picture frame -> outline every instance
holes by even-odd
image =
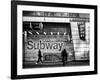
[[[97,5],[74,4],[56,3],[41,2],[27,1],[11,1],[11,79],[17,79],[34,78],[53,77],[66,76],[87,75],[93,74],[97,74]],[[65,61],[65,57],[61,55],[64,53],[68,53],[67,58]],[[43,59],[39,58],[38,53],[42,53],[42,58]],[[63,50],[64,48],[67,49],[67,52]],[[52,47],[50,47],[46,45],[50,45]],[[39,63],[36,62],[40,61],[39,62]]]

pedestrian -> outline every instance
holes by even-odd
[[[67,54],[66,49],[64,49],[61,54],[62,58],[63,66],[65,66],[67,59],[68,55],[67,57],[68,53]]]
[[[42,63],[42,55],[40,49],[38,52],[38,59],[37,63]]]

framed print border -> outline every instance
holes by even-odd
[[[11,78],[14,79],[32,78],[36,78],[49,77],[67,76],[83,75],[97,74],[97,5],[86,5],[76,4],[72,4],[56,3],[41,2],[25,1],[11,1]],[[18,36],[20,35],[18,31],[21,30],[21,31],[23,30],[19,28],[19,18],[21,22],[22,20],[21,18],[22,17],[22,13],[21,13],[21,17],[18,17],[19,16],[20,16],[18,11],[25,11],[23,10],[29,11],[27,10],[31,7],[29,6],[33,7],[32,6],[34,7],[31,9],[36,10],[37,8],[37,12],[38,11],[41,6],[41,8],[42,9],[44,9],[44,11],[47,11],[47,9],[51,8],[55,10],[55,9],[59,8],[60,9],[55,11],[58,12],[60,12],[58,11],[62,9],[64,10],[66,9],[67,11],[66,7],[67,8],[71,9],[70,8],[74,9],[78,11],[77,9],[81,9],[79,10],[83,11],[81,10],[82,8],[84,12],[86,8],[87,12],[89,10],[94,13],[93,19],[95,20],[90,19],[91,22],[92,20],[93,24],[94,24],[92,29],[90,29],[94,31],[94,35],[93,39],[94,43],[92,46],[94,46],[91,48],[95,49],[92,51],[94,51],[93,56],[94,54],[93,60],[94,58],[93,64],[95,65],[92,65],[93,70],[87,70],[81,71],[77,71],[78,69],[76,71],[66,72],[68,71],[62,72],[64,71],[52,72],[47,72],[49,73],[44,72],[42,75],[42,73],[38,73],[40,72],[35,68],[33,69],[37,71],[37,73],[35,74],[21,74],[25,72],[23,70],[21,73],[20,75],[18,71],[18,70],[22,70],[18,68],[22,68],[22,64],[20,67],[18,60],[19,58],[20,60],[19,55],[19,51],[17,50],[21,50],[18,47],[19,47],[18,44],[18,38],[19,38]],[[51,13],[54,10],[50,10]],[[20,26],[22,26],[22,22],[21,23]],[[48,7],[45,9],[44,8],[44,7]],[[48,68],[45,69],[48,70]],[[70,10],[68,11],[71,12]],[[73,12],[75,13],[74,10]],[[20,51],[20,53],[21,52],[23,51]],[[52,69],[54,70],[53,67]],[[40,6],[39,8],[38,6]],[[63,12],[62,10],[61,12]],[[27,70],[29,70],[28,68]],[[42,69],[41,71],[43,71]],[[23,7],[20,7],[21,6]],[[92,10],[94,11],[91,11]],[[91,18],[91,15],[90,16]],[[63,21],[62,22],[63,24]]]

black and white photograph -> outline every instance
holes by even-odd
[[[89,57],[90,49],[89,51],[90,41],[90,24],[89,26],[90,20],[90,14],[82,13],[78,13],[60,12],[55,12],[37,11],[23,11],[23,49],[23,68],[34,68],[43,67],[66,66],[80,66],[89,65],[89,61],[90,61]],[[75,22],[76,27],[75,25],[74,28],[71,23]]]
[[[54,3],[49,3],[25,1],[12,1],[12,22],[12,55],[11,59],[12,63],[12,71],[11,69],[12,75],[11,73],[12,78],[31,78],[48,77],[65,76],[78,75],[97,74],[97,41],[96,43],[97,37],[97,32],[96,34],[97,28],[97,6],[89,5],[68,4]]]

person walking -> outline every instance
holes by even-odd
[[[61,54],[62,56],[63,67],[64,66],[65,66],[67,60],[68,54],[66,51],[66,49],[64,49]]]
[[[42,55],[40,49],[38,52],[38,59],[37,63],[42,63]]]

